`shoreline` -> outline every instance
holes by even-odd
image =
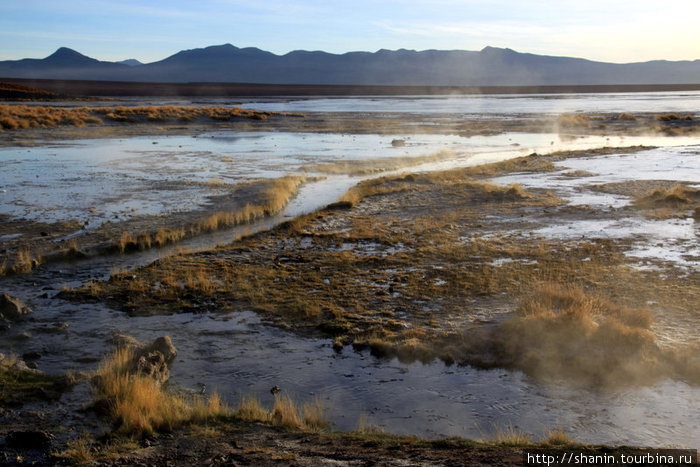
[[[391,96],[509,94],[548,94],[593,93],[660,92],[687,91],[700,91],[700,84],[654,85],[581,85],[557,86],[386,86],[364,85],[296,85],[241,83],[182,83],[61,80],[16,78],[0,77],[0,81],[39,88],[66,96],[90,96],[123,97],[130,96],[163,97],[304,97]]]

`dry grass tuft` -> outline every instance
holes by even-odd
[[[518,429],[511,425],[507,425],[506,427],[496,426],[494,428],[495,433],[492,442],[497,445],[506,446],[526,446],[534,444],[529,436]]]
[[[66,108],[33,106],[23,105],[0,105],[0,129],[6,129],[13,130],[37,127],[47,127],[65,125],[83,127],[89,124],[98,124],[102,123],[101,119],[93,115],[89,108],[83,107],[70,109]]]
[[[268,181],[265,187],[261,189],[258,199],[255,205],[247,204],[241,209],[231,212],[219,212],[211,215],[189,228],[190,234],[196,234],[202,231],[209,232],[223,228],[252,222],[256,220],[276,213],[283,209],[297,192],[300,186],[306,181],[306,177],[289,175],[277,179]]]
[[[121,348],[116,351],[100,365],[93,380],[93,386],[98,398],[109,402],[111,416],[117,424],[117,431],[126,434],[152,433],[159,431],[169,431],[186,423],[196,422],[200,423],[218,417],[229,414],[230,410],[221,401],[216,393],[207,400],[197,399],[189,400],[183,396],[165,391],[153,378],[133,373],[131,362],[134,357],[133,349]]]
[[[558,121],[559,126],[565,128],[589,128],[591,125],[591,116],[584,114],[563,114],[559,116]]]
[[[111,418],[116,422],[117,432],[128,435],[169,431],[186,424],[203,424],[226,417],[236,417],[243,420],[270,423],[280,426],[318,431],[331,425],[323,416],[324,409],[319,399],[305,405],[300,409],[289,396],[276,396],[274,405],[271,410],[265,410],[255,397],[244,397],[236,409],[232,409],[214,392],[207,400],[197,395],[185,395],[168,391],[158,384],[153,378],[135,373],[133,364],[134,352],[129,348],[120,348],[101,364],[93,379],[93,386],[98,400],[106,401],[109,405]]]
[[[8,267],[5,261],[0,269],[6,272],[19,273],[27,273],[38,267],[41,263],[41,258],[32,253],[28,247],[24,246],[19,248],[16,254],[16,258],[12,265]]]
[[[556,428],[548,432],[542,441],[542,444],[553,446],[570,445],[575,443],[566,435],[565,431],[561,428]]]
[[[234,119],[242,119],[265,120],[272,115],[299,117],[304,117],[304,114],[281,113],[243,109],[239,107],[205,107],[183,106],[141,106],[129,107],[125,106],[105,107],[77,107],[73,108],[15,105],[0,105],[0,129],[16,130],[36,127],[71,126],[83,127],[87,125],[101,125],[104,119],[119,123],[191,122],[200,119],[204,120],[227,121]]]
[[[673,113],[668,114],[657,115],[655,118],[659,121],[671,121],[684,120],[689,121],[693,120],[692,116],[690,115],[681,116],[681,115]]]
[[[269,421],[270,415],[268,410],[264,409],[257,397],[253,396],[243,396],[235,412],[235,415],[242,420],[251,421]]]
[[[320,398],[315,398],[313,402],[305,403],[303,406],[303,419],[304,425],[308,430],[319,431],[329,428],[330,422],[325,415],[325,408]]]
[[[81,437],[81,438],[67,442],[65,450],[55,454],[56,457],[65,460],[72,464],[80,464],[92,461],[95,457],[89,437]]]
[[[153,233],[142,232],[138,234],[124,231],[113,247],[122,253],[147,249],[156,246],[161,246],[177,242],[186,237],[194,236],[206,232],[210,232],[225,228],[248,223],[274,214],[282,210],[296,194],[300,186],[306,181],[306,177],[289,175],[276,179],[262,182],[257,190],[255,204],[247,204],[239,209],[226,212],[216,212],[199,221],[182,228],[163,228]],[[214,180],[207,183],[214,187],[226,184],[219,180]]]
[[[354,432],[359,434],[366,435],[373,435],[386,433],[383,429],[370,421],[368,416],[362,412],[358,419],[357,426]]]
[[[694,217],[696,212],[700,207],[700,189],[694,188],[680,184],[675,184],[669,188],[656,190],[647,195],[637,197],[634,203],[635,207],[646,210],[645,216],[660,219],[675,217],[684,217],[690,212]]]
[[[298,408],[289,396],[283,395],[276,395],[270,418],[273,424],[281,426],[296,428],[301,428],[304,426],[303,419],[300,415]]]
[[[489,338],[494,346],[493,351],[502,366],[512,366],[537,377],[577,380],[601,385],[641,382],[655,379],[667,372],[664,367],[664,357],[650,329],[651,317],[648,312],[620,307],[604,299],[587,294],[577,287],[546,283],[540,286],[528,297],[521,301],[515,316],[501,324]]]

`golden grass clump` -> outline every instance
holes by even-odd
[[[28,247],[24,246],[18,249],[16,253],[16,259],[9,267],[5,260],[0,267],[0,271],[4,273],[10,272],[15,273],[27,273],[38,267],[41,263],[41,258],[32,253]]]
[[[649,194],[637,197],[634,202],[634,206],[645,211],[645,216],[658,219],[663,219],[677,217],[685,217],[689,212],[697,220],[697,213],[700,208],[700,189],[694,188],[680,184],[675,184],[667,189],[658,189]]]
[[[330,422],[325,416],[325,409],[320,399],[316,398],[311,402],[304,403],[301,407],[289,396],[276,394],[273,406],[270,410],[264,408],[256,396],[243,396],[234,414],[235,417],[246,421],[254,421],[273,424],[277,426],[314,431],[320,431],[326,429],[330,426]]]
[[[117,123],[152,123],[176,121],[185,122],[191,122],[201,118],[206,120],[225,121],[233,119],[241,119],[266,120],[269,116],[274,115],[305,117],[301,114],[281,113],[244,109],[237,107],[205,107],[183,106],[148,106],[80,107],[70,108],[20,105],[0,105],[0,129],[16,130],[37,127],[48,127],[64,125],[83,127],[89,124],[94,125],[99,125],[103,123],[103,118]]]
[[[591,125],[591,116],[584,114],[568,114],[561,114],[558,119],[558,123],[560,127],[564,127],[569,128],[578,127],[589,128]]]
[[[374,435],[386,433],[383,429],[370,421],[368,416],[363,413],[358,417],[357,425],[354,432],[363,435]]]
[[[289,396],[283,395],[276,395],[273,407],[271,413],[271,420],[273,424],[281,426],[302,428],[303,424],[303,418],[300,416],[298,408],[294,402]]]
[[[330,422],[325,415],[325,408],[320,398],[316,398],[311,402],[304,403],[303,408],[303,420],[305,428],[314,431],[318,431],[326,429],[330,426]]]
[[[575,443],[566,435],[565,431],[561,428],[555,428],[557,429],[550,430],[545,436],[542,441],[542,444],[553,446],[571,445]]]
[[[170,229],[162,228],[155,233],[153,237],[153,243],[157,246],[162,246],[168,244],[177,242],[185,237],[185,230],[181,228],[179,229]]]
[[[248,421],[269,421],[270,414],[261,404],[258,398],[254,396],[243,396],[240,401],[235,413],[238,418]]]
[[[521,301],[515,316],[500,324],[489,338],[497,345],[493,350],[501,366],[512,366],[534,376],[549,378],[562,378],[598,384],[635,383],[656,379],[667,372],[664,366],[664,357],[650,328],[652,320],[649,313],[617,306],[604,299],[587,294],[578,287],[547,283],[536,288],[530,296]]]
[[[523,446],[532,445],[533,443],[530,437],[512,425],[508,425],[505,427],[497,426],[493,427],[495,432],[492,443],[503,446]]]
[[[235,417],[242,420],[263,422],[285,427],[317,431],[328,427],[330,423],[324,416],[324,409],[321,401],[317,399],[300,407],[288,396],[276,395],[273,407],[269,411],[262,407],[258,399],[254,397],[243,397],[235,410],[229,407],[216,392],[206,398],[196,395],[188,395],[169,391],[159,384],[151,377],[139,374],[135,371],[133,362],[135,353],[132,348],[119,348],[99,366],[93,379],[93,386],[98,400],[107,401],[109,405],[110,415],[116,422],[118,432],[129,435],[169,431],[186,424],[202,424],[226,417]]]
[[[109,119],[118,122],[137,122],[141,121],[158,122],[178,121],[189,122],[202,118],[221,121],[227,121],[233,118],[245,118],[259,120],[265,120],[270,115],[276,115],[272,112],[251,110],[238,107],[210,107],[176,106],[167,105],[163,106],[137,106],[131,107],[123,106],[94,108],[93,112],[100,114]]]
[[[254,204],[247,204],[242,208],[232,212],[218,212],[210,215],[189,229],[193,235],[202,231],[209,232],[223,228],[251,222],[276,213],[283,209],[296,194],[300,186],[306,181],[306,177],[288,175],[277,179],[267,181],[258,194],[258,201]]]
[[[678,207],[687,206],[695,202],[700,202],[700,189],[693,188],[680,184],[676,184],[667,189],[655,190],[651,194],[637,198],[635,204],[640,207]]]
[[[670,113],[668,114],[664,114],[658,115],[654,118],[659,121],[673,121],[684,120],[689,121],[693,119],[691,115],[688,115],[682,116],[678,114],[674,113]]]
[[[189,400],[184,396],[166,391],[151,377],[135,373],[133,367],[134,351],[130,348],[120,348],[100,365],[93,380],[93,386],[99,399],[109,402],[111,416],[117,423],[119,432],[127,434],[152,433],[159,431],[169,431],[185,423],[200,422],[229,414],[230,411],[215,393],[206,401],[199,399]]]
[[[22,129],[37,127],[48,127],[60,125],[69,125],[81,127],[91,124],[98,124],[102,122],[99,118],[93,115],[87,107],[69,108],[47,107],[38,106],[20,105],[0,105],[0,129],[7,129],[11,130]]]
[[[91,440],[87,437],[81,437],[67,442],[66,447],[63,451],[56,453],[56,457],[67,461],[73,464],[79,464],[89,462],[94,460],[95,456],[91,446]]]

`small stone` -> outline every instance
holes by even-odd
[[[0,318],[12,321],[15,321],[28,314],[32,313],[32,309],[20,299],[9,295],[5,293],[0,295]]]

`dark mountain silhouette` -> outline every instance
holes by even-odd
[[[700,84],[700,61],[656,61],[622,64],[605,63],[576,58],[535,55],[502,48],[487,47],[480,51],[446,51],[380,50],[376,52],[354,52],[335,54],[319,51],[294,51],[281,56],[255,48],[241,48],[226,44],[217,46],[181,51],[163,60],[146,64],[128,61],[118,63],[98,61],[67,48],[61,48],[47,58],[0,62],[0,77],[15,78],[96,80],[187,83],[197,82],[334,85],[528,86],[559,85],[676,84]]]
[[[115,63],[122,64],[123,64],[131,66],[138,66],[143,64],[143,63],[135,59],[126,59]]]

